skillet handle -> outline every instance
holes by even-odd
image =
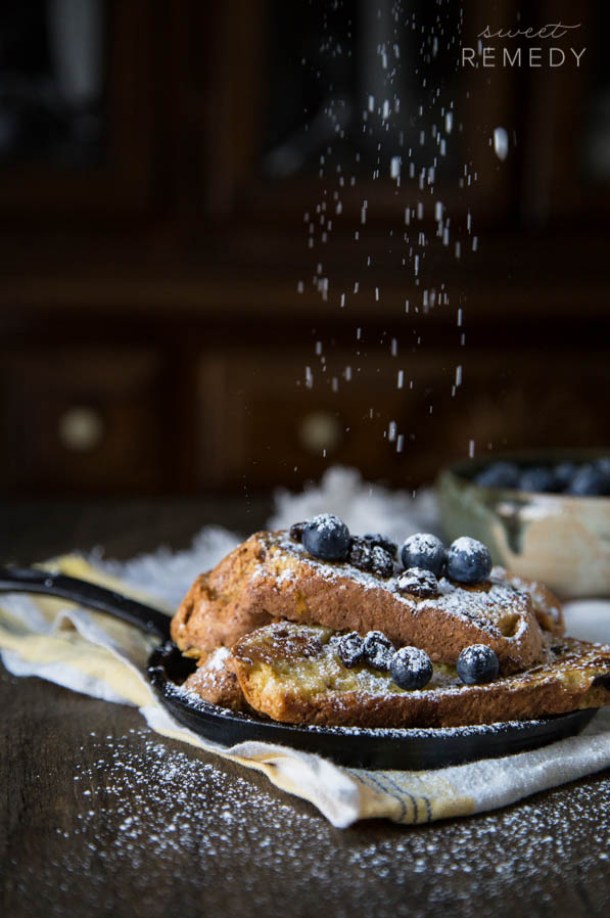
[[[34,568],[0,567],[0,592],[17,592],[41,594],[63,598],[111,615],[163,640],[169,640],[170,616],[154,608],[109,589],[97,585],[90,582],[59,573],[52,573]]]

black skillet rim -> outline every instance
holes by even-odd
[[[181,690],[180,684],[194,667],[170,641],[151,652],[148,668],[148,678],[157,696],[178,722],[207,739],[223,746],[232,746],[245,741],[253,741],[280,744],[328,758],[340,765],[372,769],[422,770],[461,764],[478,759],[511,755],[537,748],[579,733],[593,717],[597,709],[584,709],[566,714],[532,720],[464,727],[399,729],[307,726],[294,726],[231,711],[212,704]]]

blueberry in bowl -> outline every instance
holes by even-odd
[[[568,484],[566,488],[566,493],[576,496],[610,496],[610,470],[606,469],[605,465],[601,463],[588,463],[577,468]]]
[[[554,461],[550,459],[543,464],[519,463],[515,461],[493,460],[476,471],[473,479],[479,487],[540,493],[565,493],[580,496],[610,496],[610,456],[603,456],[589,461]]]
[[[489,464],[480,471],[477,475],[476,480],[479,485],[484,487],[501,488],[515,488],[519,486],[520,471],[517,463],[500,460]]]
[[[610,593],[610,449],[601,450],[543,451],[507,454],[487,459],[464,461],[441,471],[436,486],[442,528],[448,540],[467,535],[488,546],[493,564],[501,565],[514,574],[543,582],[562,598],[606,596]],[[450,552],[448,548],[445,571],[449,570]]]
[[[562,491],[566,486],[564,482],[554,467],[535,466],[527,468],[520,473],[517,483],[518,490],[540,493],[556,493]]]

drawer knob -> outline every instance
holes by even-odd
[[[298,429],[298,435],[300,443],[308,452],[318,455],[322,452],[329,455],[336,451],[343,439],[344,431],[340,421],[331,411],[317,410],[307,414],[301,419]]]
[[[102,442],[104,435],[104,423],[100,412],[94,408],[83,406],[74,406],[63,412],[58,420],[58,436],[63,447],[72,452],[86,452],[94,449]]]

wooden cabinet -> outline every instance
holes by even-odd
[[[574,227],[595,224],[603,227],[610,214],[610,65],[606,47],[606,38],[610,24],[610,7],[602,0],[582,0],[577,4],[564,0],[553,4],[553,15],[560,21],[573,24],[573,42],[578,52],[584,50],[580,67],[560,66],[555,71],[541,70],[531,77],[528,98],[523,107],[525,149],[523,156],[522,214],[525,220],[535,225],[570,224]]]
[[[60,226],[76,228],[92,220],[113,224],[150,213],[157,198],[154,194],[155,110],[151,89],[155,79],[155,34],[161,25],[154,3],[138,0],[127,3],[112,3],[84,0],[80,5],[59,3],[11,4],[1,18],[6,54],[0,72],[2,134],[0,144],[0,225],[9,230],[16,226],[56,229]]]
[[[609,76],[602,45],[608,6],[599,0],[534,6],[514,0],[433,2],[237,0],[65,4],[88,21],[59,30],[56,16],[63,2],[10,3],[0,20],[0,203],[0,414],[2,490],[14,493],[58,490],[85,493],[268,489],[281,482],[297,487],[335,462],[357,466],[368,477],[410,487],[431,481],[441,465],[469,454],[514,447],[602,445],[610,438],[606,400],[610,382],[610,283],[605,226],[610,201],[604,164]],[[540,26],[554,17],[580,21],[588,49],[581,69],[469,69],[458,66],[459,48],[485,27]]]
[[[1,427],[7,434],[0,464],[5,489],[22,490],[97,491],[107,489],[158,489],[165,484],[163,462],[168,410],[163,388],[162,362],[158,354],[142,348],[110,349],[89,346],[78,348],[54,348],[52,354],[29,350],[0,358],[1,404]]]
[[[202,356],[198,375],[197,472],[199,486],[266,487],[319,477],[330,462],[354,466],[371,480],[384,479],[407,489],[432,480],[447,461],[509,449],[588,446],[610,440],[610,421],[600,419],[597,406],[600,388],[608,381],[606,356],[559,350],[549,363],[538,350],[521,352],[516,361],[514,351],[496,348],[469,351],[457,365],[454,351],[390,356],[387,350],[370,350],[360,364],[353,350],[341,349],[328,361],[302,351],[264,350],[231,349]]]
[[[606,353],[574,350],[558,343],[549,354],[542,348],[529,347],[517,352],[496,347],[464,358],[463,383],[452,405],[445,401],[438,412],[433,438],[428,446],[439,455],[451,454],[456,460],[470,454],[480,457],[493,451],[580,447],[589,447],[610,442],[610,421],[600,410],[599,393],[608,383],[608,362]]]
[[[235,487],[246,481],[253,487],[292,482],[318,476],[330,462],[357,466],[366,474],[376,476],[386,470],[398,436],[393,430],[403,411],[401,393],[396,387],[397,368],[390,366],[385,354],[369,354],[371,359],[360,366],[354,363],[355,353],[344,348],[329,363],[307,350],[267,349],[261,347],[255,351],[236,348],[202,356],[198,382],[199,410],[198,472],[201,485],[229,483]]]

